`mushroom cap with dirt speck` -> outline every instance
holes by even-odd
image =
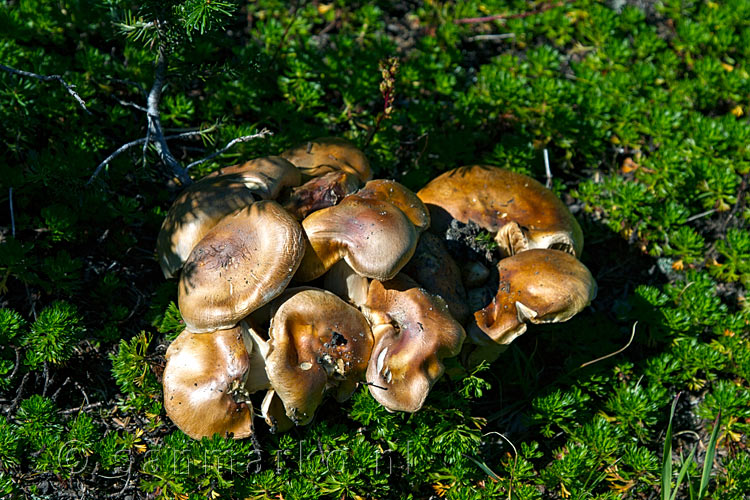
[[[250,392],[268,387],[268,379],[252,364],[257,362],[258,357],[252,355],[253,341],[247,337],[248,332],[242,325],[232,329],[200,334],[185,330],[172,342],[166,353],[166,365],[163,376],[164,402],[167,415],[187,435],[195,439],[217,435],[225,436],[232,434],[235,439],[245,438],[253,434],[253,408],[246,398]]]
[[[527,323],[550,323],[566,321],[579,312],[595,298],[597,290],[596,282],[587,267],[571,255],[562,251],[545,249],[532,249],[501,260],[497,265],[499,276],[499,290],[491,303],[474,314],[476,324],[469,329],[471,342],[480,345],[507,344],[526,331]]]
[[[281,156],[296,166],[306,176],[311,177],[320,176],[330,172],[340,170],[357,176],[362,182],[366,182],[372,178],[372,173],[369,162],[363,152],[346,139],[335,137],[323,137],[304,142],[283,152]]]
[[[430,214],[424,204],[415,193],[396,181],[384,179],[375,179],[366,183],[365,186],[356,193],[358,197],[366,199],[376,199],[389,202],[397,207],[405,214],[420,233],[428,228],[430,224]]]
[[[210,230],[191,252],[180,277],[178,289],[178,305],[187,327],[193,332],[205,332],[232,327],[253,311],[276,297],[285,289],[301,262],[305,246],[302,228],[296,220],[274,201],[259,201],[226,217]]]
[[[383,282],[371,281],[367,302],[362,309],[371,324],[375,341],[367,371],[367,380],[369,389],[374,398],[390,411],[415,412],[421,408],[431,388],[444,372],[443,358],[457,356],[465,339],[465,331],[459,323],[451,317],[447,306],[441,298],[428,293],[405,275],[400,274],[393,280]]]
[[[251,204],[256,200],[276,198],[284,188],[300,185],[301,179],[300,173],[291,163],[279,157],[265,157],[249,161],[242,164],[224,168],[212,173],[190,186],[181,193],[172,205],[163,223],[157,239],[157,252],[160,265],[166,278],[171,278],[180,270],[195,246],[211,228],[227,215]]]
[[[299,281],[306,282],[320,277],[337,262],[342,259],[358,274],[369,278],[385,280],[394,277],[413,255],[418,239],[417,231],[406,215],[391,203],[375,199],[360,198],[356,194],[346,197],[340,204],[313,213],[303,220],[302,225],[308,240],[303,260],[295,277]]]
[[[349,398],[359,382],[363,380],[372,349],[373,339],[369,324],[361,312],[326,290],[306,289],[295,294],[283,301],[274,314],[269,331],[269,351],[266,361],[266,369],[271,385],[283,403],[287,416],[298,425],[305,425],[312,419],[327,390],[334,390],[337,401],[343,401]]]
[[[452,218],[466,224],[472,221],[495,235],[495,239],[504,255],[511,255],[531,248],[552,248],[564,251],[580,257],[583,247],[583,236],[580,226],[563,202],[550,190],[537,181],[527,176],[494,166],[474,165],[457,168],[444,173],[431,181],[417,193],[430,211],[433,229],[442,235],[449,226]]]

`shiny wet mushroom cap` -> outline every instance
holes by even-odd
[[[366,199],[376,199],[389,202],[399,208],[409,219],[419,232],[426,230],[430,224],[430,214],[424,204],[417,195],[401,184],[392,180],[382,179],[377,179],[367,182],[363,188],[356,193],[358,197]]]
[[[583,246],[583,236],[579,225],[565,205],[552,191],[530,177],[497,167],[481,165],[476,165],[457,168],[447,172],[434,179],[418,192],[419,197],[429,209],[432,220],[432,227],[442,235],[454,219],[466,225],[470,220],[493,234],[494,238],[504,255],[511,255],[531,248],[555,248],[580,257]]]
[[[497,265],[499,276],[499,289],[492,303],[475,313],[476,325],[470,328],[470,339],[478,345],[507,344],[526,331],[527,323],[550,323],[566,321],[579,312],[595,298],[597,289],[596,282],[587,267],[570,254],[556,250],[532,249],[501,260]]]
[[[443,358],[457,356],[465,338],[464,328],[451,317],[447,306],[441,298],[429,294],[406,276],[400,275],[395,279],[387,282],[371,281],[367,302],[363,310],[371,324],[375,343],[367,370],[367,380],[369,389],[374,398],[390,411],[415,412],[421,408],[431,388],[444,372]]]
[[[290,162],[278,156],[270,156],[256,158],[243,163],[218,169],[200,180],[222,179],[242,181],[248,189],[254,190],[260,199],[276,199],[284,189],[299,186],[301,182],[301,175],[298,169]]]
[[[299,223],[274,201],[260,201],[222,219],[193,249],[180,277],[178,292],[179,309],[188,328],[196,332],[205,332],[223,328],[231,328],[243,318],[280,294],[286,287],[300,264],[304,251],[304,237]]]
[[[249,189],[241,181],[221,179],[214,179],[214,182],[197,182],[186,189],[172,205],[163,223],[157,239],[157,252],[160,265],[165,277],[170,278],[177,274],[200,239],[225,216],[253,203],[258,199],[254,191]]]
[[[413,254],[417,244],[418,236],[415,227],[404,213],[391,203],[375,199],[360,198],[356,194],[347,197],[338,205],[312,213],[302,223],[308,242],[304,258],[294,279],[304,282],[320,277],[337,262],[342,259],[359,275],[375,279],[391,279],[406,264]]]
[[[311,177],[320,176],[333,171],[343,171],[355,175],[363,182],[370,180],[372,176],[369,162],[363,152],[357,148],[348,140],[336,137],[324,137],[305,142],[282,153],[281,156],[292,163],[306,176]]]
[[[163,223],[157,239],[157,251],[159,262],[165,277],[170,278],[177,274],[195,246],[211,228],[227,215],[247,206],[260,199],[272,199],[277,197],[283,189],[299,185],[301,181],[300,173],[291,163],[279,157],[265,157],[221,169],[196,182],[181,193],[172,205]]]
[[[252,368],[253,358],[247,348],[252,349],[252,341],[244,337],[248,334],[241,325],[232,329],[203,334],[194,333],[187,330],[183,331],[168,348],[166,354],[166,365],[163,376],[164,404],[168,416],[184,433],[195,439],[217,435],[225,436],[232,435],[236,439],[248,437],[253,433],[253,408],[246,398],[250,391],[269,386],[265,375]]]
[[[284,301],[275,312],[269,331],[269,342],[270,350],[266,359],[266,369],[271,385],[283,403],[287,416],[298,425],[306,425],[312,418],[327,389],[334,391],[337,400],[342,401],[350,396],[359,382],[363,380],[372,348],[373,338],[367,321],[357,309],[344,302],[333,294],[323,290],[307,289],[299,292]]]

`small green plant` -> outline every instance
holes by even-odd
[[[722,257],[720,262],[710,267],[711,274],[723,280],[730,281],[741,281],[745,287],[750,287],[750,232],[744,229],[730,228],[727,232],[725,239],[716,241],[716,250]]]
[[[694,458],[697,448],[697,444],[693,447],[688,456],[683,460],[673,487],[672,483],[673,477],[672,458],[672,426],[675,412],[679,398],[679,394],[673,401],[670,410],[670,414],[664,443],[661,484],[661,500],[675,500],[684,480],[689,479],[688,472]],[[698,489],[694,491],[692,483],[688,485],[690,499],[701,500],[706,497],[708,490],[714,458],[718,441],[721,413],[720,411],[715,421],[711,435],[708,442]]]
[[[476,242],[483,248],[489,250],[493,250],[497,249],[499,245],[495,240],[493,234],[487,231],[482,230],[475,237]]]
[[[23,345],[26,349],[26,363],[30,368],[35,369],[46,363],[59,365],[71,358],[75,347],[85,331],[82,319],[76,307],[68,302],[58,301],[43,309],[36,321],[32,324],[29,332],[23,340]]]

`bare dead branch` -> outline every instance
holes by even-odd
[[[19,70],[5,65],[0,64],[0,69],[15,75],[36,79],[47,82],[48,81],[57,81],[62,84],[71,96],[76,100],[86,113],[91,114],[91,113],[86,106],[85,102],[74,89],[76,85],[69,84],[59,75],[41,75],[23,70]]]
[[[147,98],[147,111],[149,118],[149,130],[154,139],[156,150],[163,162],[171,169],[173,173],[185,186],[191,184],[192,180],[187,171],[173,156],[168,146],[161,127],[159,106],[166,77],[167,61],[164,47],[160,45],[158,56],[155,75],[153,84]]]
[[[150,134],[150,130],[147,130],[147,136],[127,143],[121,146],[101,162],[96,168],[92,175],[87,182],[87,184],[91,184],[105,166],[106,166],[116,157],[131,148],[142,144],[145,145],[151,141]],[[182,139],[192,137],[203,135],[214,130],[215,126],[210,127],[210,128],[203,130],[192,131],[170,136],[162,137],[166,140]]]
[[[222,154],[238,143],[244,142],[248,142],[255,139],[263,138],[274,134],[269,130],[265,128],[255,134],[239,137],[234,139],[221,149],[199,160],[193,162],[187,165],[186,170],[188,170],[193,167],[211,160],[216,157]]]
[[[128,101],[124,101],[116,97],[112,96],[111,95],[112,99],[113,99],[117,101],[121,106],[126,107],[131,107],[139,111],[147,113],[147,109],[144,107],[138,104]]]

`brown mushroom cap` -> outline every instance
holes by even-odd
[[[328,387],[335,387],[337,400],[342,401],[349,397],[359,381],[363,380],[373,343],[372,334],[365,318],[357,309],[347,304],[331,293],[323,290],[306,289],[295,294],[280,305],[271,321],[269,346],[270,350],[266,359],[266,370],[272,386],[283,403],[288,417],[298,425],[308,424]]]
[[[180,277],[178,292],[179,309],[188,328],[195,332],[204,332],[233,327],[243,318],[281,293],[290,281],[302,259],[305,246],[303,232],[298,222],[274,201],[259,201],[222,219],[193,249]]]
[[[257,198],[254,192],[246,187],[242,182],[222,179],[217,182],[197,182],[189,187],[179,196],[170,209],[162,225],[157,241],[157,252],[160,265],[165,277],[170,279],[180,270],[195,246],[211,228],[227,215],[253,203]]]
[[[299,168],[305,176],[313,177],[323,175],[329,172],[340,170],[356,175],[362,182],[368,181],[372,176],[370,165],[364,153],[353,145],[350,141],[336,137],[324,137],[305,142],[282,153],[281,156],[289,161]]]
[[[492,343],[507,344],[526,331],[527,323],[549,323],[566,321],[583,309],[596,295],[597,288],[594,278],[586,267],[572,255],[556,250],[532,249],[501,260],[498,264],[500,286],[497,294],[491,304],[475,313],[476,327],[470,329],[470,337],[473,342],[480,345],[488,345]]]
[[[462,277],[458,266],[450,255],[439,237],[428,232],[421,235],[414,255],[403,269],[403,273],[412,278],[431,294],[440,296],[447,304],[453,317],[457,319],[460,323],[464,323],[470,314],[467,304],[466,292],[462,283]]]
[[[495,239],[506,256],[531,248],[555,248],[580,257],[583,246],[583,236],[579,225],[565,205],[554,193],[532,178],[497,167],[480,165],[459,168],[446,172],[430,182],[417,194],[429,209],[433,228],[442,233],[450,226],[451,219],[455,219],[465,224],[472,221],[491,232],[497,233]]]
[[[301,180],[299,171],[289,162],[279,157],[257,158],[246,163],[221,169],[203,178],[183,191],[171,207],[162,225],[157,241],[157,252],[161,268],[166,278],[171,278],[179,271],[195,246],[211,228],[227,215],[248,205],[259,199],[271,199],[276,197],[284,188],[299,185]]]
[[[278,156],[270,156],[253,159],[241,164],[221,168],[204,177],[201,181],[216,179],[241,180],[247,188],[252,190],[262,199],[276,199],[284,188],[295,187],[301,185],[301,175],[298,169],[290,162]]]
[[[371,282],[367,303],[362,309],[371,324],[375,342],[367,371],[369,389],[374,398],[390,411],[414,412],[421,408],[431,388],[444,371],[443,359],[457,355],[465,338],[464,328],[450,316],[447,305],[441,298],[429,294],[404,275],[399,275],[396,279],[382,283],[378,281]]]
[[[292,190],[288,200],[283,203],[284,208],[299,220],[303,219],[312,212],[338,204],[342,199],[356,191],[360,185],[360,181],[357,176],[341,171],[334,171],[319,177],[315,177],[304,184]]]
[[[352,194],[337,205],[312,213],[302,223],[308,242],[304,258],[294,279],[304,282],[309,281],[321,276],[334,264],[343,258],[355,272],[366,277],[383,280],[392,278],[408,261],[414,253],[418,238],[416,229],[403,212],[391,203],[375,199],[364,199]]]
[[[419,232],[426,230],[430,224],[430,216],[429,212],[423,203],[416,194],[404,186],[392,180],[382,179],[376,179],[367,182],[363,188],[356,193],[357,196],[366,199],[376,199],[390,202],[401,210],[409,219]]]
[[[267,391],[261,405],[261,412],[262,416],[271,429],[272,433],[284,432],[294,427],[294,422],[286,415],[286,411],[281,400],[274,390],[272,389]]]
[[[247,383],[256,389],[267,385],[267,379],[247,381],[250,372],[257,374],[257,369],[252,369],[252,359],[247,347],[252,348],[252,341],[245,338],[247,333],[241,325],[230,330],[222,330],[206,334],[199,334],[184,330],[168,348],[166,354],[166,366],[163,374],[164,404],[168,416],[184,433],[195,439],[216,434],[223,436],[231,434],[237,439],[245,438],[253,433],[253,406],[246,401]]]

